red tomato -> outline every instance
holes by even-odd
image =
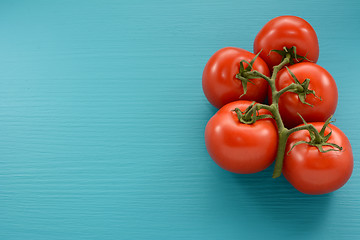
[[[351,176],[353,168],[353,158],[352,149],[349,141],[343,132],[335,126],[330,124],[329,126],[332,130],[332,134],[327,142],[336,144],[344,148],[340,151],[330,151],[322,154],[317,148],[304,143],[296,146],[291,150],[289,154],[285,154],[283,173],[286,179],[298,190],[306,194],[325,194],[337,190],[345,184]],[[288,140],[287,151],[289,151],[296,142],[303,141],[310,141],[310,136],[308,130],[303,130],[293,133]],[[318,131],[320,131],[324,123],[316,122],[318,123],[312,123]],[[325,151],[333,147],[325,146],[323,148]],[[329,133],[331,129],[327,128],[325,134]]]
[[[260,56],[268,65],[270,69],[277,65],[281,62],[281,56],[275,52],[271,52],[271,50],[283,50],[283,46],[289,49],[295,45],[297,55],[303,56],[315,63],[317,62],[319,55],[319,46],[317,36],[311,25],[303,19],[295,16],[280,16],[269,21],[260,31],[257,35],[254,42],[254,52],[256,54],[262,50]]]
[[[208,61],[203,72],[202,81],[203,90],[209,102],[217,108],[220,108],[227,103],[238,100],[243,93],[243,89],[241,81],[235,77],[238,72],[239,74],[240,61],[245,60],[249,62],[255,57],[255,55],[243,49],[232,47],[227,47],[217,51]],[[261,78],[257,79],[250,79],[255,84],[249,83],[247,85],[247,93],[240,98],[243,100],[252,100],[258,102],[262,102],[266,99],[268,83],[264,79]],[[259,56],[253,64],[253,69],[258,71],[269,77],[269,70],[266,64]]]
[[[208,122],[205,131],[205,141],[208,152],[214,161],[222,168],[231,172],[245,174],[258,172],[267,168],[274,161],[277,149],[278,136],[275,122],[271,119],[266,119],[258,120],[253,124],[250,125],[242,123],[238,120],[237,115],[233,110],[238,107],[243,112],[252,102],[240,100],[235,102],[230,103],[221,108]],[[265,110],[260,110],[258,114],[270,114]]]
[[[310,106],[301,102],[297,93],[287,92],[281,95],[279,101],[279,111],[282,117],[285,126],[290,128],[302,123],[301,119],[297,113],[298,113],[308,122],[322,122],[327,120],[336,110],[338,98],[338,93],[335,81],[331,75],[325,69],[318,65],[313,63],[306,62],[295,64],[289,67],[289,70],[296,76],[300,83],[303,83],[306,78],[310,79],[309,89],[315,91],[317,97],[309,93],[306,98],[306,102],[314,106]],[[286,68],[277,73],[276,86],[277,90],[280,90],[294,82],[294,80]]]

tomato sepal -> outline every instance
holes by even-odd
[[[298,55],[296,52],[296,47],[294,46],[288,49],[287,49],[284,45],[283,50],[278,50],[274,49],[270,51],[268,55],[270,55],[272,51],[278,54],[282,57],[281,61],[282,61],[286,58],[287,54],[290,54],[291,58],[290,57],[289,64],[291,65],[302,62],[305,60],[312,62],[312,61],[307,58],[307,54],[304,56]],[[293,60],[295,59],[296,61]]]
[[[246,94],[247,92],[247,85],[249,82],[254,85],[256,85],[249,79],[254,79],[259,78],[259,77],[252,74],[249,74],[249,72],[253,71],[253,65],[258,56],[260,55],[261,51],[249,62],[245,60],[241,60],[240,63],[239,73],[237,73],[235,77],[240,80],[243,88],[243,94],[238,97],[240,98]],[[248,65],[247,66],[245,69],[244,64],[244,63]]]
[[[286,68],[289,73],[293,79],[294,79],[295,83],[292,88],[286,89],[287,90],[280,93],[282,93],[287,92],[285,91],[292,92],[298,94],[300,102],[302,103],[310,106],[313,107],[313,105],[307,102],[306,103],[306,99],[307,95],[311,94],[315,97],[319,98],[322,102],[322,98],[316,95],[316,93],[314,90],[310,90],[309,88],[310,80],[311,79],[307,78],[301,84],[293,72],[286,66]]]
[[[292,151],[295,146],[302,144],[308,144],[308,145],[316,147],[319,151],[319,152],[324,153],[332,151],[341,151],[343,148],[335,143],[331,143],[327,142],[332,134],[332,130],[329,126],[330,132],[326,135],[325,136],[325,131],[329,124],[334,122],[336,121],[331,121],[331,120],[333,116],[331,116],[327,119],[322,128],[320,131],[317,131],[315,127],[312,125],[307,123],[304,119],[300,114],[298,114],[302,120],[305,125],[302,125],[309,131],[310,137],[310,141],[301,141],[294,143],[290,149],[287,153],[288,154]],[[300,126],[300,127],[292,129],[292,133],[296,131],[301,130],[302,126]],[[332,148],[325,150],[323,148],[324,146],[328,146],[332,147]]]
[[[268,114],[260,114],[259,111],[261,109],[266,109],[271,111],[269,107],[265,105],[256,103],[257,102],[253,102],[243,111],[242,111],[238,108],[236,108],[233,110],[237,115],[239,122],[250,125],[250,124],[254,124],[257,120],[266,119],[274,119],[274,117],[272,115]]]

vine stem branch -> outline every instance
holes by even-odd
[[[268,105],[256,103],[249,110],[245,115],[245,119],[250,119],[258,110],[263,109],[270,111],[276,123],[278,130],[278,146],[273,175],[272,177],[275,178],[281,176],[287,141],[290,135],[296,131],[305,130],[314,133],[315,141],[319,140],[319,143],[322,139],[320,134],[312,124],[307,124],[290,129],[288,129],[285,127],[280,114],[278,102],[281,95],[288,91],[295,90],[300,87],[293,83],[277,92],[276,85],[276,78],[279,71],[285,66],[290,63],[291,59],[291,54],[287,52],[281,63],[273,68],[273,72],[271,78],[255,70],[252,71],[244,72],[244,77],[251,79],[252,78],[262,78],[268,82],[271,89],[272,97],[272,103],[270,106]]]
[[[278,100],[280,95],[289,89],[282,91],[278,92],[275,83],[277,74],[284,66],[290,62],[291,55],[286,53],[286,56],[279,65],[275,66],[272,74],[271,78],[264,75],[257,71],[252,71],[245,74],[249,75],[246,77],[253,77],[251,78],[257,77],[262,78],[268,82],[270,86],[272,93],[272,103],[270,106],[263,104],[256,104],[253,108],[257,107],[257,110],[261,109],[265,109],[271,112],[277,125],[279,138],[278,143],[278,148],[273,176],[273,178],[279,177],[281,174],[286,145],[287,140],[289,135],[289,131],[284,125],[279,112]],[[249,112],[254,112],[250,110]]]
[[[274,118],[276,122],[278,129],[278,134],[279,138],[278,143],[278,148],[276,157],[275,161],[275,165],[273,175],[272,177],[275,178],[281,176],[282,169],[286,146],[287,140],[289,136],[289,131],[284,125],[279,112],[279,108],[278,103],[280,95],[284,93],[282,91],[278,92],[275,85],[276,79],[278,73],[284,66],[290,62],[291,55],[288,53],[281,63],[278,65],[274,67],[270,83],[269,82],[272,92],[272,103],[271,107],[275,110],[272,113],[274,114]]]

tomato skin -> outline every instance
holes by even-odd
[[[277,128],[273,119],[265,119],[259,120],[251,125],[244,124],[239,121],[236,114],[233,110],[237,108],[243,111],[253,102],[241,100],[230,103],[221,108],[209,121],[206,126],[205,133],[205,142],[208,152],[212,158],[219,166],[228,171],[235,173],[247,174],[259,172],[269,167],[274,160],[276,155],[278,138]],[[268,110],[260,110],[258,114],[269,114]]]
[[[230,47],[219,49],[214,55],[211,56],[204,69],[202,79],[202,86],[205,95],[211,104],[217,108],[220,108],[226,104],[240,99],[243,100],[252,100],[258,102],[262,102],[266,99],[268,83],[262,78],[250,80],[255,84],[247,83],[247,92],[243,97],[239,98],[243,93],[243,89],[241,81],[235,77],[238,72],[239,74],[240,62],[241,60],[245,60],[249,62],[256,56],[252,53],[240,48]],[[258,71],[268,76],[270,73],[266,64],[259,56],[253,64],[253,69]]]
[[[316,33],[310,24],[303,19],[295,16],[280,16],[271,20],[260,30],[255,39],[254,44],[254,52],[256,54],[262,50],[260,56],[267,64],[271,70],[275,66],[281,62],[281,56],[277,53],[270,51],[273,50],[283,50],[283,46],[289,49],[294,45],[296,48],[297,55],[304,56],[311,61],[315,63],[317,62],[319,55],[319,46]]]
[[[332,130],[332,134],[328,142],[336,144],[344,148],[340,151],[331,151],[326,153],[322,153],[315,147],[305,144],[300,144],[296,146],[287,154],[285,156],[283,168],[283,173],[286,179],[298,190],[302,193],[316,195],[329,193],[342,187],[347,182],[351,175],[353,170],[353,158],[352,149],[349,141],[343,132],[335,126],[330,124],[329,126]],[[293,133],[289,138],[286,151],[290,150],[294,143],[301,141],[310,141],[309,131],[304,130]],[[320,131],[324,123],[322,122],[315,122],[317,123],[312,123],[318,131]],[[330,128],[326,128],[325,135],[330,132]],[[324,146],[323,149],[326,150],[332,148],[328,146]]]
[[[302,119],[298,116],[298,112],[307,122],[322,122],[327,120],[336,110],[338,99],[338,93],[335,81],[328,71],[316,64],[307,62],[305,63],[300,63],[290,66],[289,69],[296,76],[301,84],[306,78],[310,79],[309,89],[314,90],[318,97],[316,97],[311,94],[307,95],[306,100],[309,104],[313,105],[313,107],[300,102],[298,94],[291,92],[287,92],[281,95],[279,101],[279,111],[282,117],[285,126],[290,128],[298,125],[302,123]],[[278,91],[289,85],[295,82],[286,68],[279,71],[276,81],[276,87]],[[317,98],[321,96],[321,100]]]

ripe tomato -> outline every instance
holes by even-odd
[[[319,46],[317,36],[311,25],[303,19],[295,16],[279,16],[267,22],[257,35],[254,42],[254,52],[256,54],[262,50],[260,56],[268,65],[270,69],[277,65],[281,62],[281,56],[275,52],[271,52],[271,50],[283,50],[283,46],[289,49],[295,45],[297,55],[305,57],[316,64],[319,56]]]
[[[245,174],[258,172],[267,168],[274,161],[277,149],[278,137],[276,123],[271,119],[261,119],[250,125],[242,123],[238,120],[237,115],[233,110],[238,107],[242,112],[252,103],[248,101],[242,100],[230,103],[221,108],[208,122],[205,131],[205,142],[208,152],[214,161],[222,168],[231,172]],[[266,110],[259,110],[259,115],[270,113]]]
[[[203,72],[202,83],[203,91],[209,102],[217,108],[221,108],[224,104],[238,100],[240,96],[244,93],[241,81],[235,77],[238,72],[239,74],[240,61],[245,60],[249,63],[255,56],[255,55],[243,49],[232,47],[227,47],[217,51],[208,61]],[[252,100],[258,102],[262,102],[266,99],[268,83],[264,79],[260,78],[258,79],[251,79],[252,83],[247,83],[247,93],[240,98],[243,100]],[[253,69],[258,71],[269,77],[269,70],[266,64],[262,59],[258,57],[253,64]]]
[[[286,127],[293,127],[302,123],[301,119],[297,113],[298,113],[308,122],[322,122],[327,120],[336,110],[338,98],[338,93],[335,81],[328,71],[314,63],[305,62],[296,64],[290,66],[289,70],[296,76],[300,83],[303,83],[306,78],[310,79],[309,89],[314,91],[318,97],[311,94],[308,94],[305,101],[314,106],[310,106],[301,102],[297,93],[287,92],[281,95],[279,101],[279,111]],[[276,85],[277,90],[280,90],[294,82],[294,80],[286,68],[284,68],[277,74]]]
[[[352,149],[349,141],[343,132],[335,126],[330,124],[329,126],[332,130],[332,134],[327,142],[336,144],[344,148],[340,151],[330,151],[325,153],[321,153],[318,148],[304,143],[296,146],[287,154],[285,154],[283,169],[283,173],[286,179],[298,190],[306,194],[325,194],[337,190],[345,184],[351,176],[353,168],[353,158]],[[308,130],[303,130],[291,134],[288,140],[287,149],[287,153],[295,143],[301,141],[310,141],[310,136]],[[316,122],[317,123],[312,123],[318,131],[320,131],[324,123]],[[322,147],[325,151],[333,147],[328,146]],[[328,127],[325,132],[326,136],[330,131]]]

